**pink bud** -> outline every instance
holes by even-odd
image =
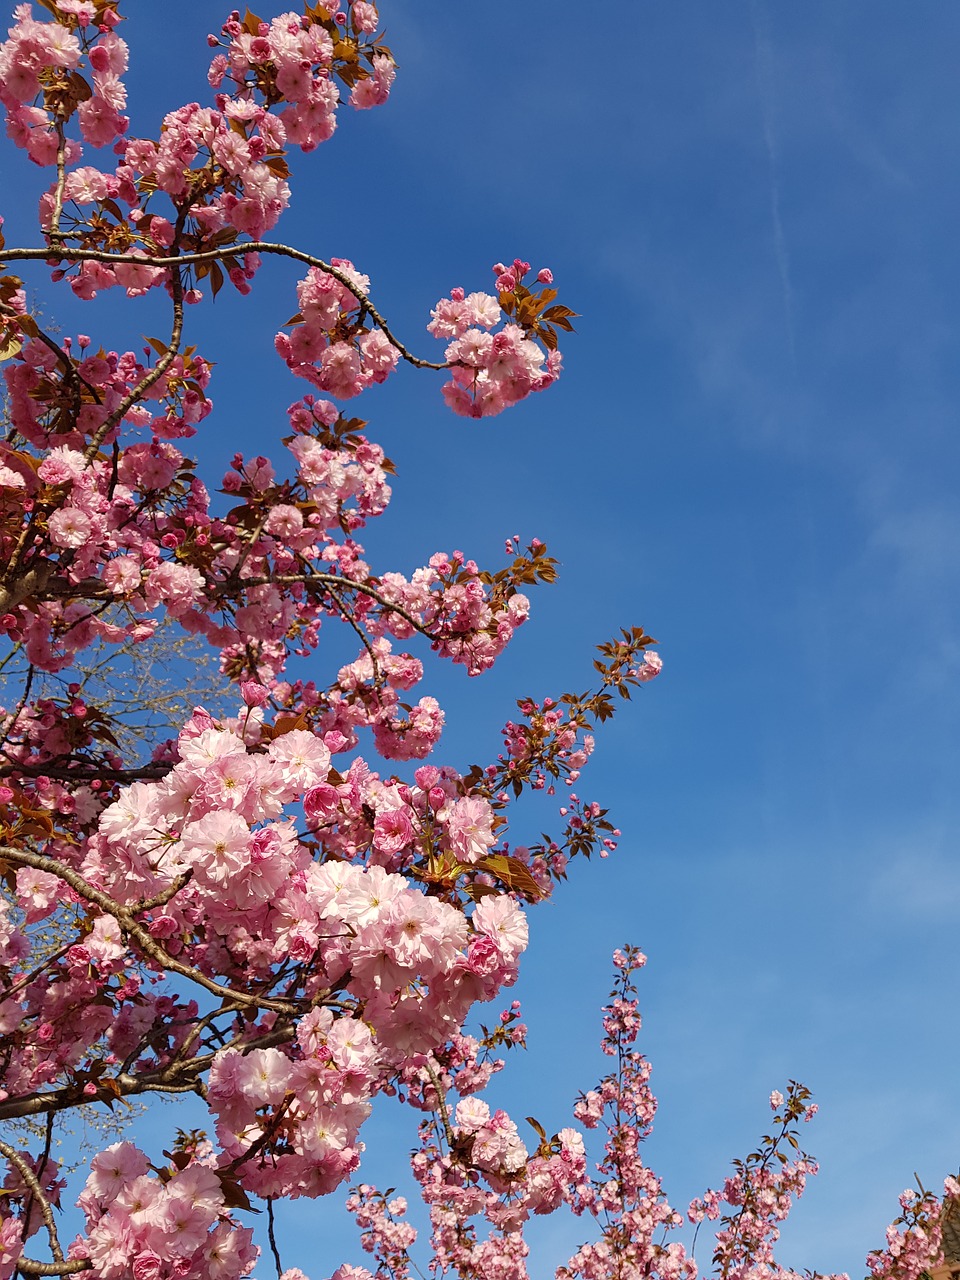
[[[415,779],[417,784],[422,790],[427,791],[436,786],[439,780],[440,776],[439,770],[433,766],[422,766],[415,771]]]
[[[255,681],[240,681],[241,698],[248,707],[263,707],[269,699],[269,692],[263,685]]]

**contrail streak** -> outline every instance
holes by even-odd
[[[780,278],[783,302],[785,331],[791,362],[796,372],[796,352],[793,316],[793,298],[789,259],[780,212],[780,194],[778,176],[778,152],[774,127],[773,96],[773,52],[765,13],[759,0],[749,0],[754,33],[756,73],[764,139],[767,153],[770,184],[770,199],[775,257]]]

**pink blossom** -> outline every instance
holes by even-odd
[[[526,917],[514,901],[505,896],[483,898],[474,911],[472,921],[474,929],[488,936],[496,943],[505,963],[514,964],[528,943],[528,930]]]
[[[480,797],[468,796],[457,800],[445,817],[447,835],[454,853],[460,861],[467,863],[477,862],[487,854],[495,839],[492,828],[493,813],[488,802]]]
[[[93,530],[93,523],[87,515],[77,508],[69,507],[59,509],[51,514],[48,520],[48,528],[51,540],[56,546],[71,549],[77,548],[89,541]]]

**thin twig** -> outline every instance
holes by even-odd
[[[266,1197],[268,1216],[268,1237],[275,1264],[278,1280],[282,1275],[282,1264],[275,1236],[275,1228],[273,1204],[273,1197]]]
[[[182,337],[184,304],[181,274],[178,265],[171,265],[171,288],[173,303],[173,322],[170,341],[164,354],[106,418],[94,434],[84,456],[89,464],[96,458],[101,444],[113,428],[120,423],[130,408],[138,403],[150,387],[160,380],[177,357]]]
[[[253,252],[283,256],[319,269],[332,276],[348,290],[366,310],[403,359],[415,367],[442,370],[450,367],[449,362],[433,362],[414,356],[393,333],[381,313],[357,285],[340,269],[313,255],[279,243],[259,241],[251,241],[213,249],[178,255],[176,260],[181,266],[217,261],[240,254]],[[14,248],[0,250],[0,261],[90,261],[170,268],[171,257],[127,253],[119,254],[57,244],[42,248]]]
[[[48,1113],[45,1122],[45,1138],[44,1149],[36,1171],[38,1181],[42,1178],[46,1170],[49,1160],[52,1142],[54,1118],[53,1113]],[[32,1190],[31,1194],[25,1204],[22,1215],[23,1223],[28,1224],[35,1200]]]
[[[424,1068],[429,1076],[437,1094],[438,1102],[437,1110],[438,1110],[449,1146],[452,1151],[456,1144],[456,1138],[450,1123],[445,1094],[440,1080],[434,1069],[428,1057],[424,1064]]]
[[[60,240],[63,234],[60,229],[60,222],[63,206],[63,199],[66,175],[65,170],[67,141],[65,134],[63,118],[58,114],[55,124],[58,141],[58,146],[56,159],[57,169],[57,176],[50,227],[47,233],[51,240]]]
[[[379,688],[384,683],[378,658],[367,635],[357,622],[352,612],[341,599],[337,591],[328,586],[327,593],[335,602],[341,617],[350,625],[359,638],[371,660],[374,684]]]
[[[82,933],[46,957],[42,963],[10,987],[3,990],[3,995],[5,1000],[13,998],[18,992],[28,986],[47,968],[61,958],[75,945],[80,942],[84,934]]]
[[[24,689],[22,695],[13,711],[9,715],[3,734],[0,738],[0,748],[6,745],[15,729],[17,719],[24,709],[27,703],[35,674],[35,666],[31,663],[28,668]]]
[[[16,1149],[0,1139],[0,1152],[7,1161],[17,1169],[25,1184],[29,1187],[33,1200],[38,1204],[49,1238],[50,1248],[56,1262],[62,1263],[64,1259],[58,1236],[51,1206],[36,1175]]]

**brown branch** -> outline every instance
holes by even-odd
[[[49,1238],[51,1251],[57,1263],[63,1263],[64,1257],[59,1240],[51,1206],[36,1175],[17,1150],[0,1139],[0,1153],[9,1163],[15,1167],[30,1191],[32,1202],[38,1204]]]
[[[88,1270],[92,1268],[92,1264],[89,1259],[77,1259],[52,1263],[42,1263],[21,1256],[17,1262],[17,1271],[28,1275],[45,1276],[53,1277],[74,1274]]]
[[[396,338],[383,316],[362,290],[340,269],[315,256],[276,242],[250,241],[214,249],[177,255],[176,261],[180,266],[217,261],[243,253],[255,252],[286,257],[319,269],[332,276],[348,290],[366,310],[403,359],[415,367],[442,370],[450,367],[448,362],[438,363],[416,357]],[[43,248],[14,248],[0,250],[0,261],[47,261],[54,264],[60,261],[97,261],[105,264],[118,263],[169,268],[172,260],[168,257],[150,255],[109,253],[58,244]]]
[[[436,1091],[438,1101],[437,1110],[440,1116],[445,1135],[451,1151],[455,1150],[456,1142],[456,1137],[451,1126],[445,1093],[441,1082],[428,1057],[424,1063],[424,1067]]]
[[[139,402],[147,390],[162,378],[178,355],[182,337],[184,309],[182,279],[178,265],[173,264],[170,269],[173,306],[173,322],[170,341],[164,354],[108,416],[93,435],[85,454],[88,465],[97,455],[100,445],[106,437],[122,420],[130,408]]]
[[[288,1091],[281,1102],[277,1111],[260,1134],[247,1149],[227,1165],[223,1167],[222,1172],[229,1174],[235,1173],[237,1169],[264,1149],[277,1135],[281,1121],[294,1100],[295,1095]]]
[[[60,240],[63,234],[60,229],[60,222],[63,206],[63,199],[66,175],[65,171],[67,142],[65,134],[63,118],[58,113],[55,125],[58,141],[58,146],[56,159],[57,171],[57,177],[54,195],[54,202],[48,234],[51,240]]]
[[[24,525],[19,539],[6,565],[2,580],[14,582],[10,588],[0,586],[0,610],[4,613],[12,612],[27,598],[33,595],[41,595],[45,590],[56,566],[52,560],[41,560],[17,578],[15,575],[27,543],[33,532],[33,524],[29,522]]]
[[[198,1090],[201,1074],[210,1068],[217,1053],[206,1053],[187,1060],[180,1060],[138,1076],[123,1072],[112,1078],[110,1088],[101,1087],[97,1097],[88,1097],[76,1086],[66,1086],[0,1101],[0,1121],[57,1112],[74,1107],[114,1101],[119,1097],[135,1096],[149,1092],[184,1093]],[[294,1038],[295,1028],[288,1024],[240,1045],[241,1049],[271,1047],[288,1042]],[[238,1047],[236,1038],[224,1048]],[[183,1077],[178,1082],[171,1079],[175,1074]]]
[[[191,880],[193,874],[192,870],[188,870],[179,876],[165,889],[151,898],[140,902],[135,909],[137,913],[147,911],[166,904]]]
[[[3,845],[0,849],[0,856],[16,864],[34,867],[55,875],[71,887],[81,897],[116,919],[123,933],[133,940],[141,951],[166,971],[174,972],[201,986],[231,1003],[255,1009],[267,1009],[292,1016],[302,1012],[303,1003],[251,995],[222,984],[208,977],[195,967],[184,964],[170,956],[155,940],[145,927],[136,920],[133,913],[138,907],[125,907],[91,884],[73,869],[52,858]]]
[[[318,585],[327,590],[331,587],[342,590],[355,590],[373,599],[384,608],[402,618],[417,632],[433,642],[445,638],[428,628],[403,606],[389,600],[373,586],[339,575],[320,572],[306,572],[299,574],[260,575],[238,580],[232,572],[230,577],[219,582],[207,583],[208,589],[218,600],[231,592],[263,585]],[[55,580],[45,585],[46,597],[61,599],[99,599],[110,597],[122,602],[107,585],[97,578],[88,578],[75,583]],[[0,588],[0,608],[4,605],[3,592]]]
[[[127,769],[109,768],[95,761],[80,760],[75,766],[59,765],[54,762],[35,764],[15,762],[0,766],[0,778],[24,774],[28,776],[46,776],[65,781],[83,781],[86,777],[126,783],[141,780],[157,780],[166,776],[172,769],[173,765],[153,764]],[[9,753],[0,752],[10,761]]]

